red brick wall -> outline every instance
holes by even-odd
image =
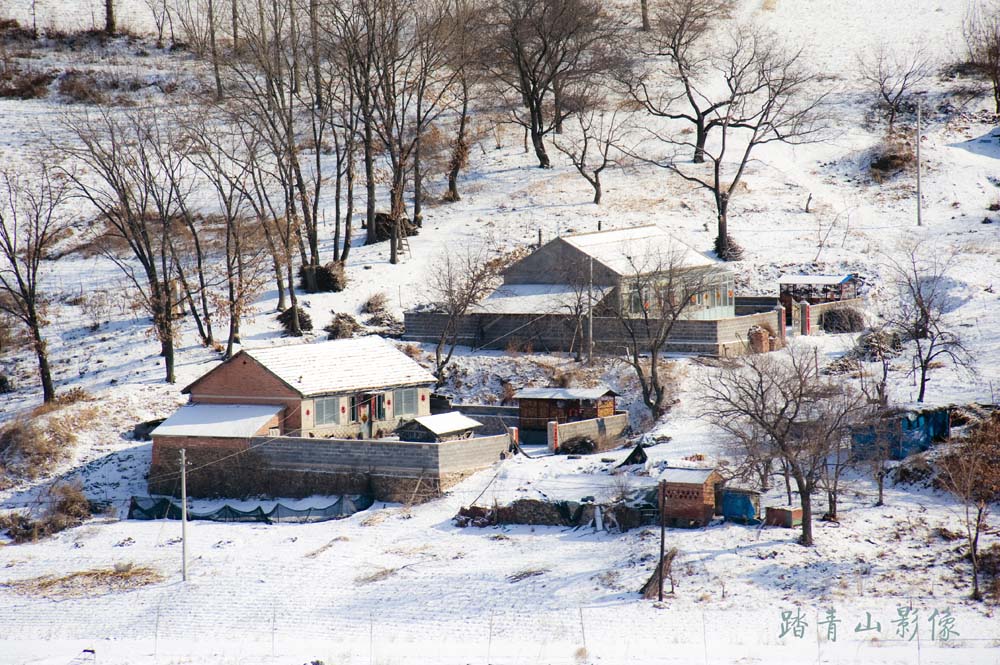
[[[286,409],[282,432],[301,429],[300,396],[247,354],[241,353],[204,376],[190,387],[190,399],[192,403],[215,404],[225,403],[234,404],[286,404]]]

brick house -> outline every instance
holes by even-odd
[[[193,405],[264,405],[279,408],[277,427],[267,427],[270,435],[310,437],[376,438],[392,431],[402,422],[430,414],[430,393],[436,377],[380,336],[364,337],[315,343],[242,350],[183,389]]]
[[[663,519],[668,526],[681,527],[704,526],[711,521],[716,511],[716,490],[724,483],[721,476],[715,469],[685,468],[668,467],[661,472],[659,479],[663,489],[661,509]]]

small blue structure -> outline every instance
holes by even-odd
[[[907,411],[887,417],[882,423],[855,429],[852,433],[852,448],[856,456],[861,459],[871,459],[879,456],[881,446],[885,446],[885,450],[891,460],[901,460],[912,454],[922,452],[928,449],[934,441],[944,440],[950,436],[950,409],[943,407],[919,411]]]
[[[722,513],[725,521],[731,521],[743,524],[756,525],[762,523],[759,516],[760,506],[760,492],[748,489],[728,488],[722,488],[721,496]]]

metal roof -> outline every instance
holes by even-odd
[[[713,473],[715,473],[715,469],[707,468],[695,468],[667,467],[659,476],[660,481],[671,483],[690,484],[696,484],[700,485],[704,484]]]
[[[588,292],[586,288],[565,284],[504,284],[480,303],[472,306],[469,311],[498,314],[541,314],[572,313],[580,307],[587,307]],[[595,286],[592,292],[593,301],[596,306],[612,288]]]
[[[526,388],[521,390],[514,394],[515,399],[525,398],[530,399],[565,399],[594,400],[609,394],[614,395],[618,394],[606,386],[599,386],[594,388]]]
[[[784,275],[780,277],[778,281],[779,285],[784,284],[823,285],[835,285],[845,283],[849,281],[854,277],[850,274],[840,275],[806,275],[801,274],[797,275]]]
[[[664,272],[672,268],[725,267],[721,262],[702,253],[653,224],[635,227],[574,235],[562,236],[561,239],[618,274],[623,276]]]
[[[482,423],[466,416],[459,412],[454,411],[446,413],[418,417],[413,420],[418,423],[436,435],[443,435],[466,430],[482,426]]]
[[[151,432],[151,436],[196,436],[226,438],[248,438],[254,436],[273,418],[285,408],[280,405],[235,405],[213,404],[189,404],[180,408]]]
[[[304,396],[345,393],[396,387],[432,384],[437,380],[432,374],[389,342],[378,336],[363,337],[313,343],[249,349],[243,351]]]

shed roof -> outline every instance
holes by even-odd
[[[431,384],[436,381],[435,376],[383,338],[376,336],[362,337],[313,343],[246,349],[242,351],[303,396],[355,392],[365,390]]]
[[[436,435],[444,435],[467,430],[482,426],[482,423],[466,416],[459,412],[455,411],[446,413],[418,417],[413,420]]]
[[[212,404],[189,404],[180,408],[151,432],[151,436],[197,436],[223,438],[246,438],[254,436],[273,418],[285,408],[280,405],[234,405]]]
[[[717,470],[709,468],[695,468],[667,467],[659,476],[659,480],[667,483],[692,484],[703,485]]]
[[[635,227],[565,236],[561,239],[621,276],[662,272],[672,268],[724,267],[721,262],[702,253],[653,224]]]
[[[583,300],[584,304],[588,296],[586,291],[568,284],[504,284],[479,304],[473,306],[469,311],[499,314],[539,314],[572,313]],[[595,286],[593,290],[594,303],[597,304],[611,289],[607,287]]]
[[[853,275],[849,274],[839,275],[809,275],[799,274],[797,275],[782,275],[778,281],[779,285],[789,284],[796,285],[835,285],[845,283],[853,279]]]
[[[521,390],[514,394],[514,398],[519,399],[564,399],[587,400],[594,400],[607,395],[617,395],[616,392],[605,386],[599,386],[594,388],[526,388]]]

